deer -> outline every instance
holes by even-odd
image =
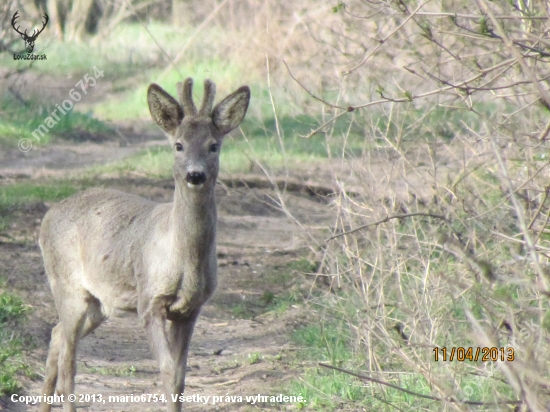
[[[38,30],[34,29],[31,36],[27,35],[27,29],[23,32],[19,31],[19,26],[16,27],[16,21],[19,16],[18,15],[19,11],[16,11],[13,16],[11,21],[13,29],[19,34],[20,34],[26,45],[26,49],[27,53],[32,53],[34,49],[35,42],[37,38],[42,32],[46,26],[49,20],[48,14],[43,15],[45,20],[41,29]]]
[[[216,234],[217,214],[215,199],[215,187],[219,170],[219,156],[224,136],[237,127],[245,117],[250,99],[249,86],[242,86],[213,107],[216,87],[209,79],[204,82],[204,93],[201,108],[197,110],[192,97],[193,80],[189,78],[177,85],[179,102],[155,83],[148,86],[147,99],[151,117],[168,137],[174,156],[173,174],[175,185],[172,203],[157,203],[138,196],[107,188],[88,189],[51,206],[41,224],[39,241],[46,271],[60,321],[52,330],[42,394],[49,396],[56,390],[63,398],[63,412],[75,412],[75,403],[67,398],[75,389],[77,343],[97,328],[107,318],[130,312],[137,313],[147,333],[150,346],[158,361],[161,379],[164,386],[168,412],[180,412],[183,405],[179,397],[184,391],[189,344],[201,308],[214,292],[217,282]],[[49,412],[52,406],[42,402],[40,411]]]

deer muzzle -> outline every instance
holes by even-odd
[[[187,183],[188,187],[202,187],[206,180],[206,175],[204,172],[192,171],[187,173],[185,179]]]

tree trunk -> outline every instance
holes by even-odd
[[[72,2],[72,6],[67,16],[65,32],[67,39],[81,41],[86,33],[86,23],[90,17],[90,13],[94,12],[94,0],[81,0]]]

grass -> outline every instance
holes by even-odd
[[[125,365],[113,367],[97,367],[86,365],[85,366],[84,370],[88,373],[96,374],[104,376],[113,376],[130,377],[135,376],[137,370],[134,366],[130,365]]]
[[[322,367],[317,363],[325,363],[382,380],[397,386],[422,395],[433,396],[433,385],[421,374],[411,371],[407,371],[407,367],[394,352],[398,350],[409,352],[406,348],[389,351],[387,346],[375,344],[373,350],[377,355],[379,371],[375,373],[364,372],[368,369],[368,354],[373,352],[357,344],[357,336],[351,332],[350,325],[361,325],[359,318],[352,324],[347,316],[342,316],[340,312],[332,312],[336,306],[326,300],[316,313],[323,311],[324,318],[320,319],[314,314],[315,320],[293,332],[292,339],[300,349],[294,356],[294,361],[302,365],[303,372],[287,386],[287,393],[301,394],[307,401],[304,407],[317,410],[357,410],[363,408],[367,410],[411,410],[415,408],[424,408],[428,410],[442,410],[436,401],[424,399],[398,390],[359,379],[346,373]],[[479,401],[492,402],[496,391],[502,399],[514,399],[513,391],[505,383],[478,376],[478,364],[474,362],[431,362],[432,373],[436,374],[447,368],[454,369],[458,384],[457,398],[462,401]],[[454,330],[453,346],[475,346],[469,339],[458,340],[458,333]],[[338,301],[355,308],[348,296],[341,296]]]
[[[302,393],[307,400],[307,407],[318,410],[411,410],[421,408],[428,410],[453,410],[449,404],[424,399],[318,366],[319,361],[372,377],[424,395],[435,396],[453,393],[460,400],[487,402],[506,399],[515,400],[517,395],[507,383],[501,369],[491,362],[453,361],[435,361],[428,347],[481,347],[472,330],[471,317],[484,325],[490,319],[509,319],[509,313],[521,313],[511,333],[496,324],[493,330],[501,332],[497,346],[527,346],[546,333],[549,303],[531,300],[526,293],[529,288],[511,280],[500,282],[475,273],[475,264],[490,263],[493,272],[503,276],[510,272],[510,265],[523,265],[517,258],[517,250],[511,250],[492,233],[496,228],[505,233],[516,233],[519,229],[509,226],[513,220],[506,209],[498,208],[503,196],[489,187],[495,184],[493,176],[484,169],[470,174],[469,179],[486,183],[481,194],[477,188],[461,195],[465,202],[478,201],[476,212],[489,209],[493,214],[475,222],[475,234],[481,240],[468,248],[460,243],[448,240],[449,228],[431,219],[423,218],[397,219],[368,231],[354,233],[327,245],[323,248],[325,273],[335,279],[329,292],[322,291],[307,303],[310,323],[293,334],[293,341],[302,348],[295,359],[305,371],[290,386],[289,393]],[[343,200],[342,212],[352,228],[378,219],[364,214],[363,206],[368,200],[355,198],[351,205]],[[457,239],[466,239],[471,228],[472,212],[453,209],[451,226]],[[527,264],[522,273],[534,277],[532,269]],[[386,216],[403,213],[388,209],[382,211]],[[482,410],[499,410],[485,406]],[[449,251],[460,249],[462,254]],[[414,209],[414,203],[405,205]]]
[[[264,289],[260,296],[247,299],[232,306],[231,310],[234,317],[244,319],[253,319],[258,316],[270,313],[276,315],[281,315],[288,311],[291,306],[299,304],[303,302],[303,296],[301,290],[294,284],[297,273],[310,273],[315,271],[316,267],[316,263],[304,258],[286,261],[283,265],[272,267],[263,267],[263,279],[262,286]]]
[[[60,41],[53,36],[48,36],[47,32],[43,33],[36,45],[35,53],[45,53],[49,58],[31,66],[30,70],[57,76],[81,76],[95,66],[104,72],[107,79],[114,79],[143,72],[144,68],[156,64],[164,63],[164,56],[155,43],[155,39],[161,44],[164,50],[174,56],[181,47],[181,36],[185,36],[192,27],[179,29],[177,37],[173,28],[168,25],[158,22],[150,22],[146,30],[140,23],[128,23],[119,25],[101,40],[98,36],[92,41],[83,42],[71,41]],[[12,55],[3,54],[0,58],[0,63],[19,69],[28,67],[29,63],[25,61],[18,61],[14,63]]]
[[[248,363],[251,365],[256,364],[261,362],[263,357],[259,352],[255,352],[248,354],[247,359],[248,357]]]
[[[42,184],[33,182],[20,182],[13,184],[9,184],[0,186],[0,211],[7,211],[21,205],[43,201],[58,201],[70,196],[79,190],[78,184],[70,181],[49,181]]]
[[[23,355],[22,351],[24,346],[21,340],[17,336],[14,326],[24,320],[30,308],[25,306],[20,298],[10,293],[0,289],[0,395],[9,395],[21,391],[21,386],[18,377],[21,373],[29,374],[30,370],[23,361]]]
[[[11,215],[15,212],[17,208],[25,205],[34,204],[38,202],[58,201],[70,196],[86,186],[90,182],[84,181],[77,182],[66,180],[64,181],[48,181],[43,183],[31,182],[20,182],[13,184],[0,185],[0,231],[5,230],[9,225],[12,219]]]
[[[33,145],[43,145],[59,139],[69,139],[77,141],[91,137],[95,139],[110,135],[114,132],[109,126],[93,117],[91,113],[83,113],[73,110],[67,111],[65,115],[61,114],[54,103],[42,104],[38,101],[31,101],[24,103],[4,96],[0,101],[0,145],[16,146],[19,140],[25,138],[30,140]],[[58,121],[51,113],[55,111]]]
[[[267,125],[262,125],[253,119],[243,125],[240,133],[236,132],[233,136],[226,137],[220,157],[220,166],[222,173],[245,173],[255,169],[256,164],[260,164],[272,171],[281,170],[292,165],[310,165],[327,159],[330,151],[340,150],[337,142],[328,143],[322,138],[303,139],[300,135],[300,131],[295,128],[298,123],[295,118],[280,122],[280,129],[285,136],[280,140],[274,133],[274,123],[267,122]],[[125,159],[106,165],[90,168],[90,175],[99,174],[123,174],[131,172],[152,177],[168,178],[172,176],[173,154],[167,142],[156,147],[145,150]],[[366,150],[363,139],[356,135],[349,140],[346,154],[356,156]],[[302,125],[303,131],[308,127]]]
[[[233,85],[235,89],[241,85],[237,80],[242,76],[238,67],[233,63],[214,58],[210,61],[203,59],[192,61],[186,60],[185,65],[178,65],[178,71],[170,70],[164,76],[164,68],[150,69],[146,79],[140,82],[138,87],[132,87],[127,89],[114,98],[96,104],[93,109],[96,116],[105,120],[123,120],[145,118],[150,118],[147,102],[147,90],[149,83],[154,82],[160,83],[163,88],[173,96],[177,96],[176,83],[181,82],[183,77],[193,77],[195,84],[195,101],[200,102],[202,98],[202,85],[205,78],[214,78],[218,86],[218,101],[222,94],[228,94],[233,90],[228,89]]]
[[[367,396],[367,392],[358,380],[348,375],[315,366],[305,368],[304,373],[290,384],[289,393],[300,394],[306,399],[308,408],[336,408],[340,402],[358,402],[364,400]],[[295,331],[292,336],[293,342],[301,348],[297,356],[297,360],[308,361],[336,363],[340,365],[347,365],[358,361],[352,352],[349,342],[349,332],[345,324],[311,324]]]

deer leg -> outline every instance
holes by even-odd
[[[152,348],[158,360],[163,383],[166,390],[167,406],[169,412],[180,412],[182,407],[179,397],[184,392],[188,350],[193,330],[199,311],[197,310],[190,314],[185,320],[171,321],[162,316],[157,316],[152,320],[148,326],[150,339]]]
[[[84,297],[78,299],[77,295],[71,299],[66,297],[61,305],[59,310],[61,321],[55,328],[55,335],[59,334],[59,341],[53,342],[55,350],[50,349],[49,362],[51,357],[51,367],[57,356],[57,364],[58,392],[64,396],[63,412],[75,412],[75,404],[67,399],[70,394],[74,394],[76,369],[76,351],[79,340],[90,333],[95,329],[103,322],[104,318],[101,312],[100,303],[97,299],[86,292]],[[53,380],[55,371],[50,376]],[[45,406],[43,411],[48,411]],[[60,332],[56,331],[59,326]]]
[[[46,365],[45,379],[42,393],[47,396],[53,395],[56,385],[58,374],[58,363],[59,355],[62,343],[62,326],[59,322],[52,330],[50,345]],[[39,411],[42,412],[50,412],[52,405],[44,402],[42,402]]]
[[[62,322],[63,329],[61,350],[58,362],[58,392],[64,396],[63,412],[76,412],[74,403],[68,400],[69,395],[74,393],[76,369],[76,350],[79,336],[83,327],[85,319],[85,314],[74,314],[77,318]]]
[[[42,394],[49,396],[53,395],[55,390],[58,376],[58,369],[59,356],[62,345],[62,330],[63,326],[59,322],[52,330],[50,345],[46,365],[46,371]],[[81,337],[85,337],[99,326],[103,322],[104,318],[100,311],[100,307],[98,305],[93,312],[89,310],[86,318]],[[43,402],[40,406],[39,412],[50,412],[53,405]]]

